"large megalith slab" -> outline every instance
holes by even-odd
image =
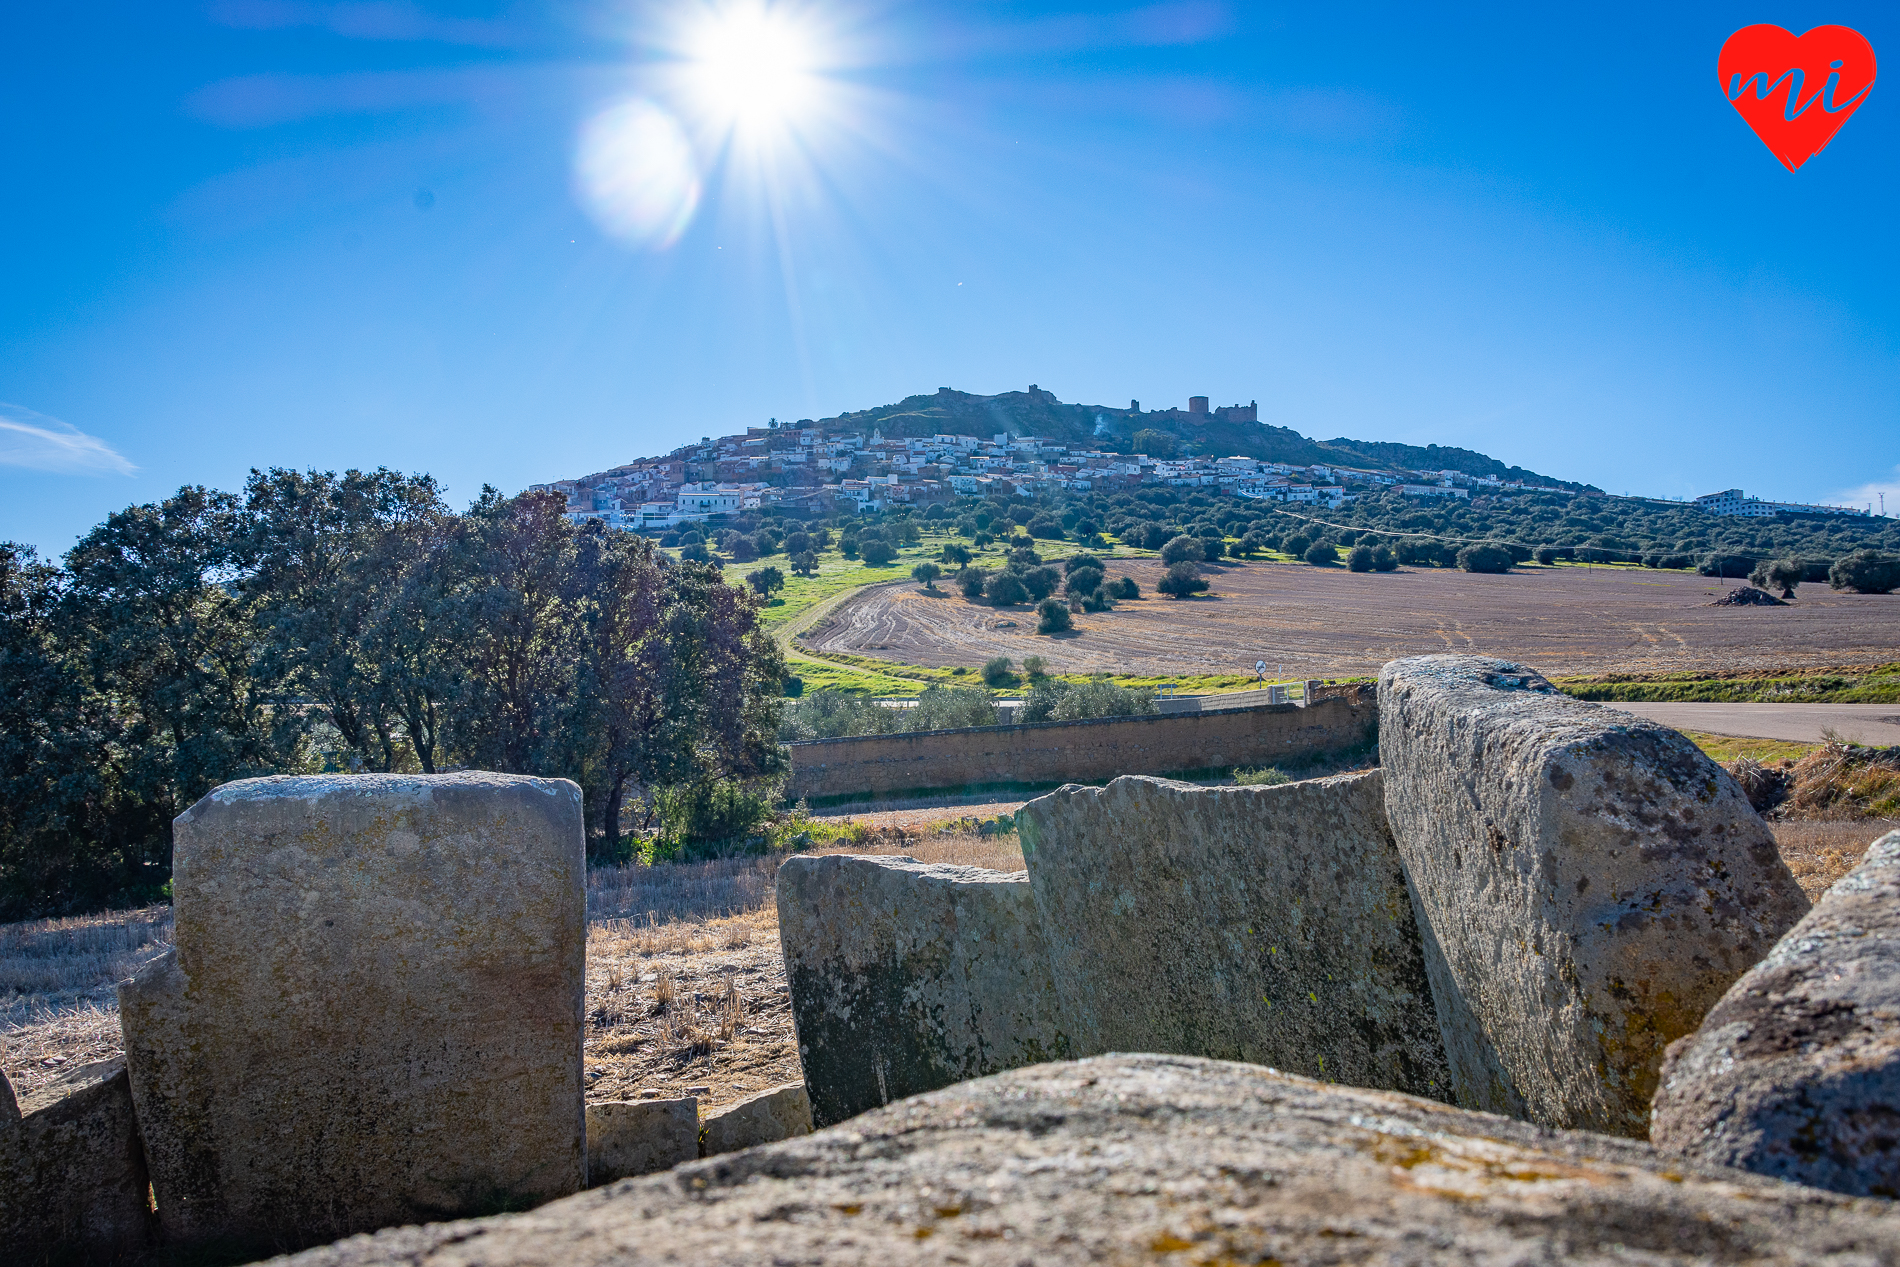
[[[1670,1046],[1653,1108],[1651,1140],[1662,1149],[1714,1164],[1738,1167],[1790,1181],[1857,1195],[1900,1198],[1900,831],[1877,840],[1857,868],[1829,889],[1811,911],[1715,1005],[1696,1033]]]
[[[808,1136],[701,1162],[512,1216],[385,1232],[302,1254],[285,1267],[613,1267],[657,1261],[743,1267],[782,1263],[891,1267],[913,1264],[1325,1264],[1354,1267],[1757,1264],[1868,1267],[1900,1259],[1900,1208],[1661,1157],[1644,1142],[1544,1129],[1389,1092],[1329,1086],[1250,1065],[1146,1054],[1047,1064],[940,1090]]]
[[[1628,714],[1561,696],[1535,672],[1510,662],[1471,656],[1429,656],[1390,662],[1379,679],[1380,742],[1388,815],[1421,912],[1427,962],[1460,1104],[1547,1124],[1641,1137],[1647,1134],[1649,1105],[1666,1045],[1696,1028],[1709,1008],[1807,909],[1807,902],[1776,850],[1773,838],[1734,781],[1681,734]]]
[[[921,864],[907,857],[830,855],[789,859],[778,871],[776,900],[797,1038],[814,1125],[827,1126],[895,1100],[979,1076],[1068,1055],[1068,1043],[1061,1031],[1034,900],[1026,876],[966,866]]]
[[[1140,776],[1118,778],[1105,788],[1069,786],[1029,803],[1017,816],[1025,857],[1042,920],[1065,1031],[1079,1055],[1116,1051],[1163,1052],[1247,1061],[1319,1078],[1450,1100],[1450,1077],[1425,968],[1420,935],[1400,858],[1386,820],[1382,774],[1372,771],[1269,787],[1204,787]]]
[[[564,780],[474,774],[281,777],[227,783],[175,820],[175,949],[121,988],[121,1011],[135,1097],[164,1232],[174,1240],[289,1245],[400,1223],[530,1205],[581,1189],[585,1167],[582,1072],[585,916],[583,839],[579,788]]]
[[[0,1075],[0,1261],[24,1263],[43,1261],[108,1262],[137,1255],[147,1244],[152,1230],[148,1178],[123,1057],[80,1066],[16,1102],[4,1075]]]

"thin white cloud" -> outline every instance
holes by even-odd
[[[1896,466],[1889,477],[1868,482],[1857,487],[1838,492],[1830,499],[1837,504],[1872,508],[1876,514],[1881,513],[1883,493],[1885,498],[1886,513],[1891,516],[1900,516],[1900,466]]]
[[[493,47],[507,47],[522,38],[519,29],[509,21],[442,17],[413,4],[380,0],[358,0],[352,3],[311,3],[306,0],[214,0],[209,12],[213,20],[233,28],[259,30],[312,26],[323,28],[345,38],[380,41],[421,41]]]
[[[138,468],[104,441],[84,433],[62,421],[22,407],[0,402],[0,466],[14,466],[43,471],[82,474],[133,474]]]

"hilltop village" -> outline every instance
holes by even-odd
[[[587,476],[531,486],[565,495],[569,518],[640,531],[656,531],[717,516],[769,509],[819,515],[907,506],[920,508],[966,496],[1036,497],[1051,492],[1113,492],[1149,486],[1201,487],[1243,497],[1337,508],[1369,491],[1395,490],[1412,497],[1466,499],[1475,491],[1564,492],[1564,488],[1495,474],[1446,469],[1353,467],[1333,462],[1295,463],[1239,454],[1214,456],[1190,429],[1212,422],[1257,423],[1257,405],[1209,409],[1207,397],[1196,396],[1187,409],[1141,414],[1135,401],[1130,411],[1147,424],[1114,448],[1108,435],[1084,440],[1003,431],[987,434],[886,435],[881,427],[847,418],[768,425],[683,446],[662,457],[643,459]]]

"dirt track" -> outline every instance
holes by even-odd
[[[1210,568],[1211,594],[1177,602],[1152,589],[1162,570],[1154,559],[1111,563],[1109,575],[1132,574],[1146,597],[1103,613],[1077,614],[1075,632],[1051,637],[1035,635],[1033,610],[980,606],[948,591],[932,596],[910,581],[872,587],[844,602],[804,636],[813,650],[862,654],[928,666],[976,666],[992,656],[1043,655],[1057,671],[1156,675],[1248,672],[1263,658],[1271,675],[1288,678],[1370,674],[1395,657],[1451,651],[1485,653],[1521,660],[1549,674],[1889,663],[1900,657],[1900,595],[1862,596],[1804,585],[1795,604],[1782,608],[1721,608],[1708,605],[1736,585],[1680,573],[1615,568],[1530,568],[1499,576],[1410,567],[1388,575],[1293,564],[1251,563]]]

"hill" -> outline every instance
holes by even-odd
[[[1135,434],[1147,429],[1173,436],[1180,451],[1200,456],[1240,455],[1301,466],[1320,463],[1383,471],[1452,470],[1579,491],[1600,491],[1591,486],[1536,473],[1463,448],[1338,438],[1321,443],[1287,427],[1241,419],[1228,410],[1193,415],[1179,409],[1151,410],[1062,402],[1052,393],[1033,385],[1026,390],[982,396],[945,387],[932,394],[912,396],[896,403],[816,420],[816,425],[829,432],[882,433],[889,438],[939,434],[989,436],[1001,433],[1047,437],[1107,450],[1136,452]]]

